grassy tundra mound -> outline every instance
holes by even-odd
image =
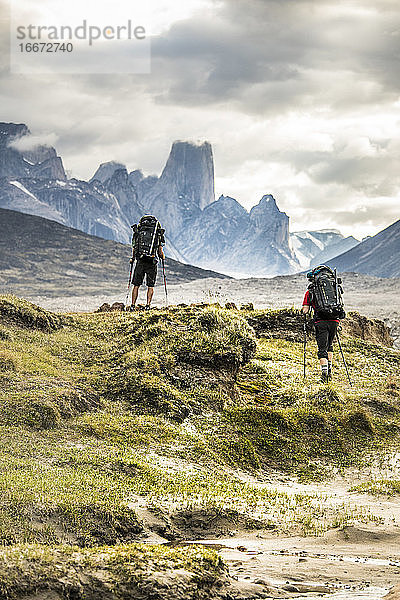
[[[22,326],[34,329],[38,329],[44,331],[53,331],[62,327],[62,320],[59,316],[44,310],[33,304],[24,300],[8,295],[0,295],[0,323],[5,322],[10,322]]]
[[[303,341],[303,316],[297,309],[292,308],[288,309],[252,311],[247,320],[252,327],[257,335],[272,338],[279,338],[297,341]],[[341,325],[344,334],[360,339],[388,346],[393,346],[393,341],[388,328],[383,321],[376,319],[371,319],[359,314],[354,311],[350,311]],[[313,337],[313,327],[312,320],[308,318],[306,321],[306,327],[308,336]]]
[[[192,597],[198,564],[211,587],[214,575],[207,576],[207,560],[184,549],[182,556],[195,562],[186,568],[173,551],[166,562],[137,542],[154,539],[175,540],[213,537],[241,529],[267,528],[278,532],[318,534],[334,526],[370,518],[356,508],[328,502],[319,493],[278,490],[266,483],[269,474],[277,471],[306,479],[329,477],[333,471],[357,465],[367,457],[398,447],[400,436],[400,405],[399,352],[378,342],[344,335],[342,341],[354,386],[349,387],[342,364],[336,362],[333,385],[320,386],[315,344],[310,334],[307,350],[307,380],[302,377],[302,342],[294,325],[302,320],[292,310],[285,330],[285,312],[224,310],[216,306],[176,308],[139,313],[97,313],[59,317],[10,296],[0,298],[0,479],[0,544],[10,547],[3,552],[12,567],[8,580],[1,570],[3,598],[33,595],[32,589],[41,589],[42,581],[64,581],[53,588],[48,598],[62,597],[64,583],[77,590],[75,597],[90,598],[91,591],[109,585],[110,599],[119,597],[115,589],[116,574],[130,581],[133,560],[144,560],[151,578],[182,575],[182,597]],[[99,580],[86,585],[85,565],[99,564]],[[68,575],[54,575],[54,556]],[[47,566],[33,578],[34,561]],[[19,588],[13,569],[26,574]],[[280,324],[272,337],[271,320]],[[262,322],[256,334],[253,325]]]
[[[133,598],[140,600],[155,598],[159,600],[169,600],[173,588],[173,597],[178,600],[207,600],[220,597],[227,580],[223,563],[215,553],[198,547],[179,549],[157,546],[128,545],[81,550],[76,547],[63,547],[52,549],[36,545],[26,545],[0,551],[0,597],[9,600],[20,598],[49,598],[56,600],[71,598],[78,600],[107,600]]]

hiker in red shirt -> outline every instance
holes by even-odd
[[[340,319],[345,317],[343,306],[341,300],[341,289],[337,282],[336,273],[324,265],[320,265],[307,274],[308,279],[312,282],[305,294],[303,302],[302,312],[307,315],[313,308],[316,339],[318,348],[318,356],[321,367],[321,383],[328,383],[332,378],[333,342],[337,334]]]

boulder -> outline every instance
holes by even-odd
[[[111,311],[111,307],[109,303],[104,303],[94,312],[109,312]]]
[[[118,302],[114,302],[111,307],[110,310],[113,311],[123,311],[125,310],[125,306],[124,303]]]
[[[236,304],[232,302],[229,302],[225,304],[225,307],[226,309],[237,310],[237,308]]]

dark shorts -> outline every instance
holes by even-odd
[[[141,286],[146,274],[146,283],[147,287],[154,287],[155,285],[157,274],[157,263],[153,264],[153,262],[142,260],[138,260],[135,267],[133,277],[133,286]]]
[[[338,322],[334,321],[319,321],[315,323],[315,327],[316,339],[318,347],[318,358],[328,358],[328,352],[333,352],[333,341],[336,335],[338,327]]]

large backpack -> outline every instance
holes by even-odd
[[[154,260],[156,256],[157,249],[160,243],[163,239],[164,230],[162,230],[160,224],[156,218],[156,217],[149,215],[145,215],[140,220],[138,224],[132,226],[133,232],[133,244],[135,251],[135,255],[136,259]]]
[[[343,290],[341,286],[341,279],[337,277],[336,269],[333,270],[325,265],[319,265],[306,275],[311,282],[308,287],[317,317],[324,320],[335,319],[341,319],[345,317],[342,298]]]

